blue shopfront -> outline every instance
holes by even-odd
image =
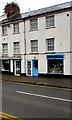
[[[47,73],[50,74],[63,74],[64,73],[63,70],[64,72],[63,68],[64,58],[64,54],[48,54],[50,55],[46,55],[47,63]]]

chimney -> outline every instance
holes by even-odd
[[[20,9],[18,5],[15,3],[14,2],[7,4],[5,7],[5,12],[7,15],[7,17],[9,17],[15,14],[19,14],[20,13]]]

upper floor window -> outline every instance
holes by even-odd
[[[3,43],[2,46],[2,50],[3,54],[8,54],[8,43]]]
[[[52,39],[47,39],[47,51],[54,51],[54,38],[50,38]]]
[[[7,25],[2,25],[2,35],[7,35]]]
[[[14,54],[19,54],[20,53],[20,49],[19,42],[14,42]]]
[[[46,19],[46,27],[53,27],[54,25],[54,15],[50,16],[47,16]]]
[[[18,33],[19,31],[19,23],[14,23],[13,26],[13,31],[14,33]]]
[[[35,20],[30,20],[30,30],[37,30],[38,28],[38,26],[37,19],[33,19]]]
[[[38,40],[31,40],[31,52],[38,52]]]

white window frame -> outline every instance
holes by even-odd
[[[7,25],[2,25],[2,35],[7,35]]]
[[[14,45],[14,54],[20,54],[20,43],[19,42],[15,42],[13,44]],[[18,46],[16,44],[18,44]],[[16,45],[16,46],[15,46]]]
[[[2,53],[4,54],[8,54],[8,43],[2,43]]]
[[[34,20],[30,20],[30,30],[37,30],[38,28],[38,20],[36,19],[32,19]]]
[[[26,75],[28,76],[32,76],[32,60],[26,60]],[[31,62],[31,66],[30,71],[31,69],[31,75],[29,75],[27,70],[28,70],[27,62]]]
[[[49,38],[51,39],[46,39],[47,51],[54,51],[55,46],[54,45],[54,40],[55,42],[54,38]]]
[[[55,27],[55,16],[53,15],[49,16],[46,16],[46,28]]]
[[[31,53],[38,53],[38,40],[31,40]]]
[[[19,33],[19,23],[14,23],[13,26],[13,33]]]

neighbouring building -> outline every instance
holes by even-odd
[[[0,58],[2,61],[2,71],[5,73],[17,75],[37,76],[42,75],[54,74],[58,75],[72,75],[72,2],[65,2],[67,3],[60,4],[45,8],[20,14],[16,14],[5,19],[0,22]]]
[[[7,18],[7,15],[5,14],[1,16],[0,17],[0,21],[1,21]]]

